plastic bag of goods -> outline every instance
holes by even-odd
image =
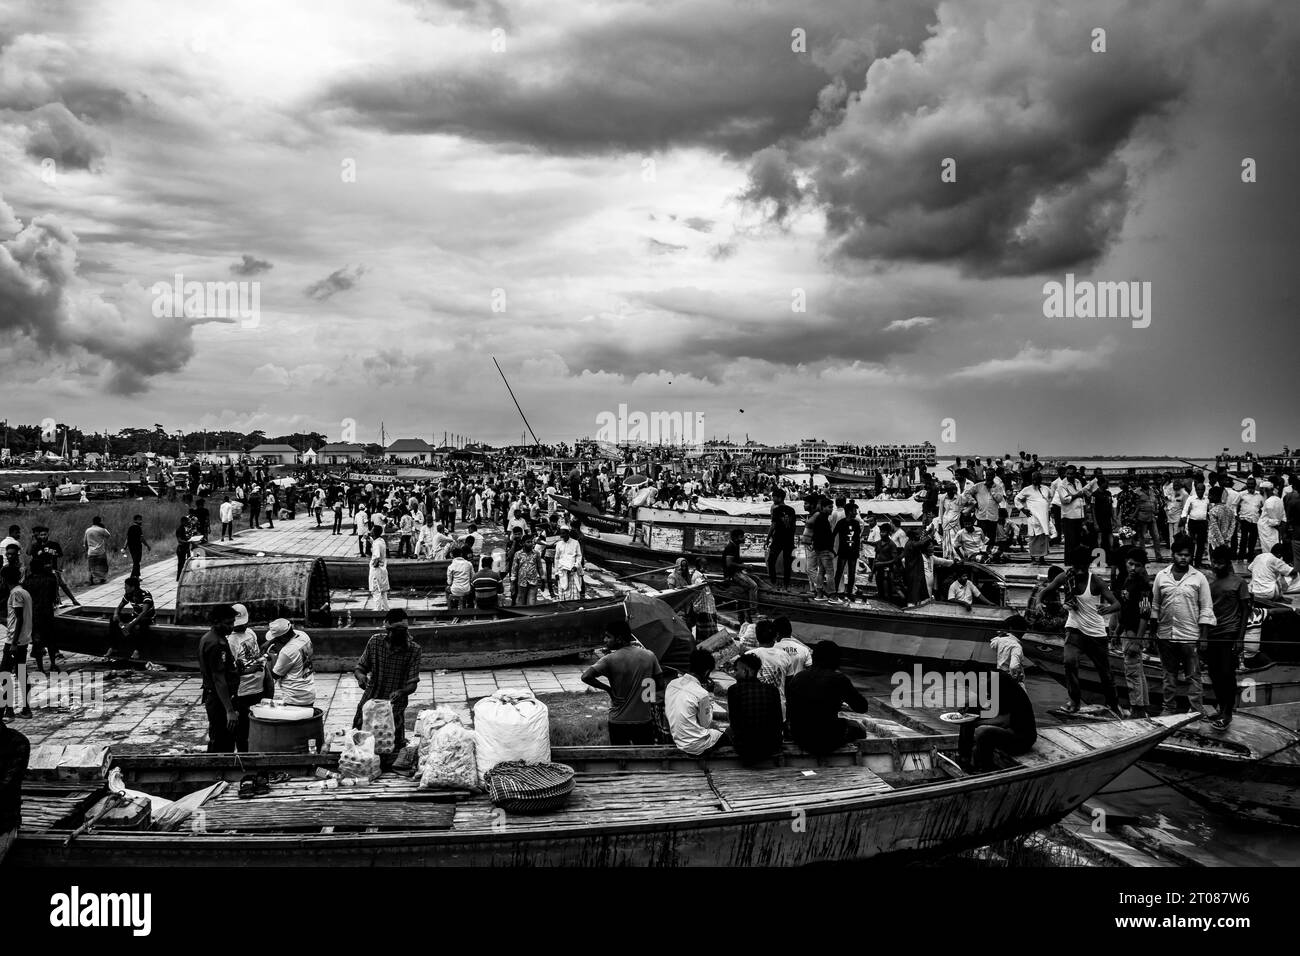
[[[742,645],[747,649],[757,647],[758,643],[756,633],[756,625],[752,622],[747,622],[740,627],[739,634],[739,639]]]
[[[461,717],[457,712],[449,708],[438,707],[421,711],[417,717],[414,734],[419,738],[419,754],[417,767],[422,768],[432,745],[432,739],[438,730],[449,723],[462,724]]]
[[[378,777],[381,771],[380,759],[375,750],[373,735],[365,731],[353,731],[348,739],[348,743],[340,757],[338,767],[340,776],[346,779],[361,779],[372,780]]]
[[[363,704],[361,730],[372,734],[374,739],[374,752],[378,754],[392,753],[395,745],[396,733],[392,703],[387,700],[370,700]]]
[[[414,734],[423,738],[430,738],[436,730],[448,723],[461,723],[460,715],[454,710],[444,707],[437,707],[420,711],[415,724]]]
[[[481,777],[499,763],[506,761],[547,762],[550,758],[548,708],[527,690],[501,689],[477,702],[473,709],[476,744],[477,767]]]
[[[452,789],[479,790],[479,779],[476,754],[476,740],[474,732],[456,722],[446,724],[434,733],[428,755],[423,764],[418,789]]]

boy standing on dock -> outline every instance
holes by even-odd
[[[1151,619],[1156,632],[1158,650],[1165,671],[1163,687],[1163,715],[1174,715],[1180,672],[1187,678],[1190,711],[1203,714],[1203,698],[1198,645],[1209,640],[1211,630],[1216,623],[1210,586],[1204,574],[1191,566],[1194,545],[1190,537],[1179,533],[1171,546],[1173,562],[1154,576]]]

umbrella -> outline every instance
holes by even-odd
[[[632,474],[623,479],[622,484],[626,487],[637,487],[648,483],[652,480],[646,475],[642,474]]]
[[[683,640],[690,644],[693,640],[692,632],[670,606],[658,598],[638,592],[628,592],[625,597],[625,606],[629,626],[634,636],[661,660],[675,640]]]

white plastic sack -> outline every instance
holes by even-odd
[[[479,789],[475,733],[456,722],[446,724],[435,732],[431,741],[427,757],[423,764],[418,789],[455,789],[474,790]]]
[[[392,703],[387,700],[370,700],[363,704],[361,730],[372,734],[374,739],[374,752],[378,754],[392,753],[395,745],[396,733]]]
[[[747,649],[757,647],[758,643],[756,633],[756,625],[752,622],[747,622],[740,627],[738,637],[741,644]]]
[[[511,760],[521,760],[529,762],[546,762],[550,761],[549,720],[548,709],[527,690],[502,689],[476,703],[473,710],[476,739],[476,757],[479,776],[483,776],[498,763]]]
[[[362,779],[373,780],[381,774],[380,759],[375,752],[375,743],[373,734],[363,730],[359,731],[354,730],[349,737],[347,745],[340,757],[338,765],[340,776],[346,779]]]

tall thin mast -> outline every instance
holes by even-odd
[[[493,361],[506,386],[508,391],[518,410],[524,423],[528,429],[534,440],[535,445],[539,446],[540,442],[538,440],[520,406],[497,360],[493,356]]]

